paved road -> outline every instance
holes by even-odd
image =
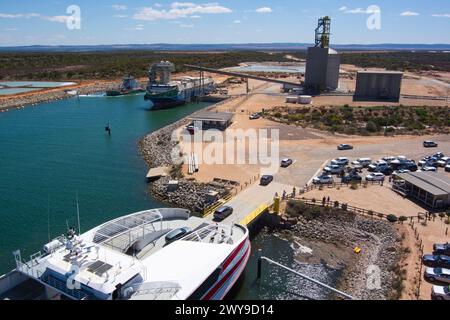
[[[281,196],[284,190],[289,193],[293,191],[293,186],[283,184],[274,182],[267,186],[260,186],[259,184],[255,184],[240,193],[226,204],[233,207],[234,211],[233,215],[224,220],[224,223],[238,223],[263,204],[272,205],[276,192]],[[213,219],[213,215],[209,215],[207,219]]]

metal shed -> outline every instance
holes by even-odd
[[[200,111],[188,118],[194,123],[195,127],[201,124],[203,130],[212,129],[226,130],[232,123],[234,117],[234,113],[216,112],[204,111]]]
[[[399,180],[394,181],[393,189],[417,200],[433,210],[438,209],[447,209],[450,205],[450,179],[445,175],[435,172],[412,172],[398,175]]]
[[[356,88],[354,98],[355,101],[387,101],[398,102],[400,98],[401,86],[403,74],[402,72],[390,71],[360,71],[357,73]]]

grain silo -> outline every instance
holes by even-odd
[[[339,83],[340,55],[333,49],[329,48],[331,19],[328,16],[320,19],[316,30],[316,36],[315,47],[309,47],[307,51],[307,58],[305,74],[305,86],[309,91],[316,92],[327,90],[334,90],[338,88]]]

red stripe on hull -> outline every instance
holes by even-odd
[[[203,297],[202,300],[210,300],[213,295],[218,291],[229,278],[229,277],[233,275],[237,268],[239,268],[244,260],[247,260],[251,247],[249,243],[249,247],[241,258],[225,276]],[[250,241],[247,239],[238,247],[242,248],[242,245],[246,243],[246,241]],[[236,256],[239,251],[238,251],[233,255]]]

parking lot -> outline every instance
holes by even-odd
[[[417,162],[424,157],[440,151],[446,155],[450,155],[450,135],[446,135],[432,138],[439,143],[439,148],[423,148],[423,142],[425,137],[379,137],[355,138],[334,138],[307,140],[298,140],[294,141],[286,140],[280,142],[281,151],[280,158],[286,157],[295,160],[294,164],[287,168],[280,168],[279,172],[275,175],[275,181],[286,184],[303,187],[307,183],[311,182],[311,178],[321,173],[323,167],[333,159],[340,157],[345,157],[349,158],[350,162],[359,158],[370,158],[375,161],[387,156],[404,156]],[[354,146],[354,150],[338,151],[337,146],[341,143],[348,143]],[[439,168],[438,173],[450,176],[450,173],[445,172],[443,168]],[[335,182],[340,182],[340,179],[335,177]],[[362,175],[365,176],[367,172],[363,171]]]

